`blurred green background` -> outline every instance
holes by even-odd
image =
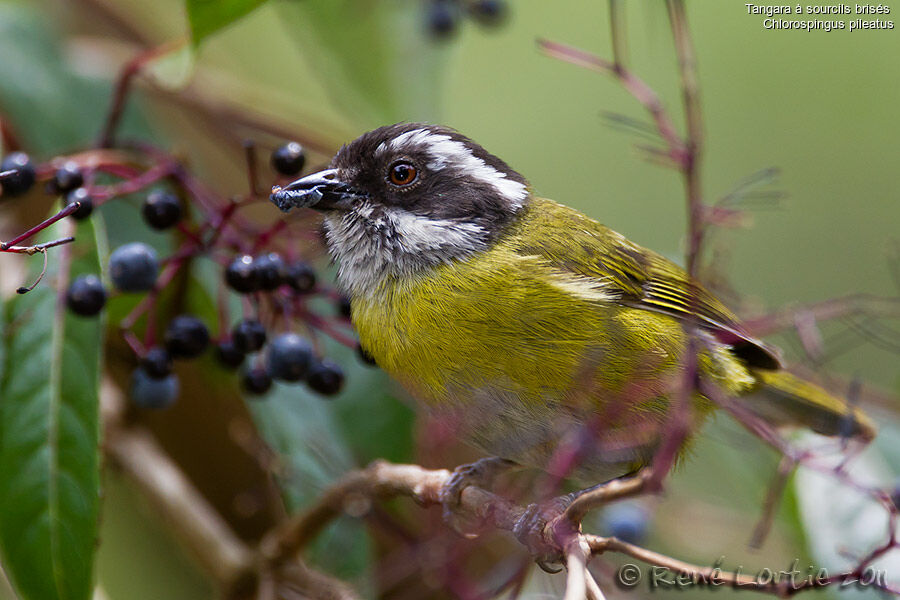
[[[579,208],[637,242],[679,260],[683,253],[685,207],[679,174],[644,161],[633,134],[610,127],[604,113],[616,113],[646,121],[644,110],[613,80],[541,55],[534,40],[545,38],[610,56],[607,3],[584,0],[514,0],[508,23],[493,31],[465,22],[457,38],[438,44],[422,39],[423,2],[412,0],[311,0],[307,2],[274,1],[206,41],[198,50],[195,77],[210,95],[322,134],[339,143],[386,122],[423,119],[448,124],[471,136],[529,178],[538,193]],[[900,200],[895,169],[900,151],[900,35],[897,30],[814,32],[764,30],[760,15],[750,15],[740,0],[694,0],[687,5],[698,58],[705,136],[702,175],[707,202],[722,196],[744,177],[766,167],[778,167],[783,175],[771,187],[787,194],[777,208],[751,212],[753,228],[715,233],[729,279],[750,315],[794,302],[811,302],[853,293],[897,294],[886,252],[900,234]],[[12,116],[18,132],[46,158],[90,140],[98,128],[115,68],[136,51],[108,19],[96,19],[98,4],[154,44],[180,39],[188,27],[180,1],[98,0],[38,1],[0,2],[0,33],[7,32],[0,68],[0,108]],[[745,548],[778,457],[721,418],[697,450],[694,460],[676,475],[655,519],[651,547],[708,565],[725,553],[727,567],[745,563],[786,569],[792,557],[824,561],[807,547],[799,501],[789,492],[772,536],[761,552]],[[98,576],[109,598],[206,598],[213,592],[133,490],[108,472]],[[677,70],[664,3],[626,2],[627,64],[658,92],[676,122],[681,123]],[[244,191],[241,147],[218,144],[152,94],[141,94],[132,122],[144,121],[187,155],[195,167],[223,192]],[[898,357],[862,341],[827,363],[829,371],[897,390]],[[897,430],[887,417],[879,451],[896,466]],[[789,359],[799,359],[796,341],[781,335]],[[373,38],[387,49],[363,61]],[[338,404],[351,411],[355,398],[345,394]],[[841,326],[823,326],[827,341]]]

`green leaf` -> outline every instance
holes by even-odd
[[[266,0],[186,0],[185,4],[194,45],[198,45],[207,37],[243,17],[266,2]]]
[[[336,101],[344,106],[348,115],[354,115],[358,124],[366,128],[402,120],[437,120],[442,95],[446,64],[453,46],[436,42],[427,36],[423,22],[423,3],[403,0],[304,0],[278,3],[284,25],[332,91]]]
[[[0,381],[0,552],[5,571],[22,600],[85,600],[92,595],[92,567],[96,544],[99,497],[99,445],[98,400],[103,326],[102,319],[77,317],[65,309],[64,297],[49,284],[56,277],[52,274],[33,291],[9,301],[4,314],[3,340],[5,348],[3,375]],[[98,242],[103,233],[89,221],[79,223],[75,243],[68,249],[72,254],[71,274],[100,273]],[[56,248],[50,258],[52,266],[58,262],[60,249]]]

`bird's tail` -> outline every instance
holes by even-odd
[[[830,394],[819,386],[799,378],[785,371],[760,371],[753,372],[759,383],[757,389],[753,393],[742,397],[747,399],[745,406],[758,416],[778,426],[795,426],[806,427],[817,433],[828,436],[839,436],[859,439],[865,442],[872,441],[876,432],[876,427],[869,417],[858,408]]]

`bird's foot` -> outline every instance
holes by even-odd
[[[498,457],[488,457],[476,461],[472,463],[458,466],[440,492],[440,500],[443,507],[443,518],[454,529],[465,537],[473,538],[478,536],[482,528],[480,524],[463,523],[457,515],[455,510],[460,504],[463,491],[466,487],[475,486],[487,489],[491,488],[497,476],[515,466],[514,462]]]
[[[539,567],[547,573],[556,573],[563,569],[564,557],[559,546],[552,541],[555,536],[553,532],[547,532],[547,525],[562,515],[578,494],[566,494],[541,503],[534,503],[527,506],[524,512],[518,519],[513,528],[514,535],[528,550]]]

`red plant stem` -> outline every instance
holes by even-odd
[[[695,54],[687,23],[683,0],[667,0],[679,67],[687,132],[685,143],[685,155],[682,165],[688,204],[689,247],[687,254],[687,270],[692,279],[698,279],[702,247],[706,225],[699,171],[703,135],[696,67]]]
[[[80,203],[73,203],[63,208],[56,214],[37,225],[33,227],[11,240],[7,242],[0,243],[0,251],[8,251],[13,246],[33,236],[51,225],[75,212],[80,207]]]
[[[11,253],[22,253],[32,255],[38,252],[54,247],[70,243],[74,241],[74,237],[69,236],[67,237],[61,238],[44,243],[32,246],[11,246],[7,248],[0,248],[0,251]]]
[[[114,185],[92,188],[91,195],[95,202],[95,205],[100,205],[112,198],[137,192],[158,181],[175,173],[178,168],[177,164],[173,162],[166,162],[166,163],[155,165],[140,175]]]
[[[8,152],[20,149],[21,145],[17,135],[13,132],[7,119],[0,115],[0,140],[5,151]]]
[[[198,248],[195,245],[186,250],[172,256],[157,280],[153,288],[120,323],[120,329],[127,330],[133,327],[138,318],[151,308],[153,307],[162,289],[172,281],[184,264],[186,258],[196,252]]]
[[[141,52],[126,63],[118,75],[111,103],[104,126],[95,146],[102,148],[108,148],[114,145],[115,132],[119,125],[134,78],[141,70],[147,62],[171,49],[172,45],[166,45]]]
[[[640,102],[651,115],[661,136],[666,142],[668,155],[677,165],[683,165],[685,161],[685,146],[677,133],[673,124],[666,113],[658,96],[646,83],[628,70],[594,55],[566,45],[546,40],[538,40],[538,44],[546,54],[557,59],[598,72],[616,77],[627,91]]]
[[[260,196],[257,155],[255,143],[251,140],[245,140],[243,144],[245,151],[245,157],[247,165],[247,171],[250,196]]]
[[[220,277],[217,288],[217,315],[219,323],[219,340],[227,339],[230,335],[230,331],[229,300],[228,291],[225,286],[224,279]]]
[[[320,330],[339,343],[350,348],[356,348],[356,340],[349,336],[344,334],[334,327],[330,321],[314,313],[309,312],[305,307],[298,312],[298,316],[311,326]]]
[[[261,248],[265,246],[273,237],[286,228],[287,224],[284,220],[278,220],[277,222],[267,229],[262,232],[257,238],[253,246],[253,252],[256,253]]]
[[[141,357],[145,352],[145,348],[144,346],[133,332],[127,330],[123,332],[123,336],[126,342],[132,350],[136,356]]]

